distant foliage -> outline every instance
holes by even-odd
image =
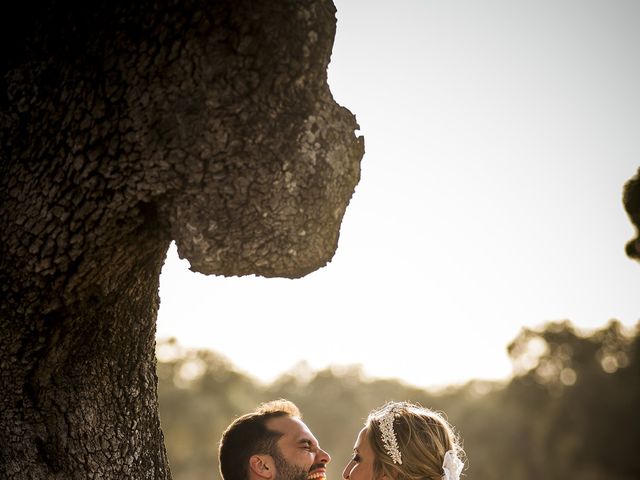
[[[556,480],[637,480],[640,476],[640,415],[640,363],[638,356],[640,324],[631,332],[625,332],[618,322],[612,321],[606,327],[589,335],[580,335],[569,322],[551,323],[538,330],[524,329],[508,348],[517,374],[507,385],[476,381],[436,394],[392,380],[366,379],[359,367],[331,368],[314,373],[303,362],[270,385],[264,385],[234,369],[232,364],[214,352],[184,350],[172,340],[158,345],[158,370],[161,419],[173,476],[175,480],[218,479],[217,444],[224,428],[237,416],[251,410],[260,402],[281,397],[289,398],[301,408],[305,421],[332,457],[329,473],[330,480],[339,480],[343,468],[351,454],[356,435],[369,411],[388,400],[409,400],[444,412],[463,437],[468,459],[467,478],[478,480]]]

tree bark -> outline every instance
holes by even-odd
[[[640,261],[640,175],[640,168],[635,176],[626,183],[625,187],[623,200],[625,208],[633,225],[636,227],[636,235],[634,239],[629,241],[626,246],[626,253],[631,258]]]
[[[193,270],[208,274],[300,277],[328,263],[337,245],[340,223],[359,176],[359,164],[365,149],[352,113],[334,102],[325,79],[335,31],[335,9],[329,0],[97,1],[79,8],[64,0],[20,2],[18,11],[1,15],[2,45],[0,108],[0,428],[0,479],[170,478],[158,417],[154,350],[159,274],[169,243],[175,239],[180,255],[189,259]]]

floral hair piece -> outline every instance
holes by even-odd
[[[400,452],[393,426],[395,418],[400,416],[398,412],[399,408],[395,406],[387,411],[378,421],[381,432],[381,438],[386,452],[393,461],[394,464],[402,464],[401,452]]]
[[[442,469],[443,467],[443,471],[442,480],[459,480],[461,472],[465,464],[461,461],[453,450],[448,450],[445,454]]]

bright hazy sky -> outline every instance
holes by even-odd
[[[206,347],[222,353],[239,368],[266,382],[305,359],[312,368],[358,363],[372,376],[397,377],[420,386],[433,386],[475,378],[498,379],[512,373],[505,347],[524,326],[538,326],[547,321],[569,319],[579,327],[598,328],[614,317],[631,326],[640,319],[640,264],[625,257],[624,245],[635,233],[621,204],[622,187],[640,165],[640,1],[631,0],[336,0],[338,27],[328,78],[336,100],[356,114],[365,138],[366,153],[362,163],[362,177],[344,219],[337,253],[330,265],[300,280],[208,277],[190,272],[171,247],[161,278],[158,338],[174,336],[185,346]]]

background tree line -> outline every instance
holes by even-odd
[[[328,479],[338,480],[351,453],[354,440],[368,412],[388,400],[409,400],[444,412],[462,435],[468,458],[467,478],[479,480],[512,479],[634,480],[640,478],[640,414],[640,362],[638,358],[640,323],[629,333],[616,321],[611,321],[606,327],[586,335],[580,334],[569,322],[549,323],[539,330],[524,329],[508,348],[516,373],[510,381],[502,383],[474,381],[439,392],[427,391],[392,379],[374,380],[366,378],[358,366],[329,368],[314,372],[302,363],[267,386],[237,371],[232,364],[212,351],[183,349],[174,340],[158,344],[158,371],[161,420],[173,476],[177,480],[218,479],[217,446],[222,430],[238,415],[251,410],[260,402],[281,397],[291,399],[301,408],[305,421],[332,457]]]

